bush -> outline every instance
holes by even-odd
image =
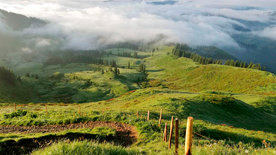
[[[64,73],[57,72],[53,73],[53,75],[49,78],[56,80],[62,80],[60,79],[64,78]]]
[[[4,117],[6,120],[8,118],[21,117],[25,116],[27,113],[27,111],[19,110],[15,111],[17,112],[13,112],[9,114],[5,114]]]

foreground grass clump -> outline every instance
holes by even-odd
[[[225,141],[220,141],[217,143],[208,144],[202,145],[198,145],[194,146],[193,151],[192,153],[198,155],[223,155],[227,154],[232,155],[248,155],[246,154],[255,155],[271,155],[276,153],[276,152],[275,148],[259,148],[257,149],[250,145],[245,145],[241,143],[233,146],[228,145],[223,142]]]
[[[57,155],[66,154],[85,155],[133,155],[140,154],[142,153],[134,149],[125,148],[120,146],[115,146],[111,144],[107,143],[105,144],[101,144],[88,141],[84,141],[80,142],[79,141],[75,141],[71,143],[62,142],[58,143],[46,148],[32,153],[34,155],[42,155],[46,154]]]

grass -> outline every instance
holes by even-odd
[[[31,75],[38,74],[40,78],[29,77],[25,76],[26,72],[22,75],[22,82],[18,82],[17,86],[6,86],[4,83],[0,89],[0,102],[26,102],[44,103],[51,102],[80,103],[103,100],[112,98],[123,94],[131,90],[139,88],[139,87],[136,83],[137,79],[144,76],[144,75],[134,69],[128,69],[120,68],[121,75],[116,78],[112,72],[106,72],[109,68],[110,67],[98,65],[80,64],[69,64],[67,65],[54,65],[41,68],[40,72],[38,71],[31,72]],[[26,89],[31,93],[26,94]],[[102,74],[102,69],[106,71]]]
[[[52,133],[36,133],[20,134],[12,133],[0,134],[0,144],[2,141],[2,143],[7,141],[14,140],[18,142],[18,141],[26,139],[30,139],[44,137],[53,136],[51,137],[57,136],[61,136],[73,133],[78,134],[85,134],[96,135],[96,137],[100,137],[104,138],[109,136],[113,136],[113,138],[116,134],[116,131],[117,130],[106,127],[96,127],[92,129],[87,128],[83,128],[66,130],[58,132]]]
[[[171,51],[171,47],[167,47],[160,51],[158,56],[154,57],[147,58],[146,60],[149,71],[149,79],[154,81],[165,87],[176,90],[186,90],[194,92],[207,91],[217,91],[238,93],[255,94],[275,94],[276,90],[275,84],[276,82],[276,78],[274,74],[262,71],[251,69],[247,69],[234,67],[230,66],[218,65],[213,64],[209,65],[200,65],[187,58],[175,58],[170,55],[165,54]]]
[[[75,142],[70,143],[62,142],[59,143],[47,148],[33,152],[32,155],[50,154],[53,155],[68,154],[87,155],[95,155],[93,154],[102,155],[133,155],[140,154],[140,152],[134,149],[127,149],[120,146],[115,146],[111,144],[105,143],[107,144],[101,144],[93,142],[86,141],[80,142],[75,141]]]
[[[49,115],[43,115],[43,112],[37,113],[38,117],[34,119],[32,119],[27,115],[20,118],[21,121],[15,121],[19,118],[9,119],[5,120],[6,123],[19,124],[26,121],[30,122],[44,120],[46,124],[67,124],[71,121],[65,121],[71,119],[77,121],[99,120],[106,121],[122,122],[134,125],[136,126],[139,132],[139,138],[137,143],[130,148],[136,147],[150,154],[158,153],[163,154],[169,153],[165,144],[161,142],[161,133],[165,122],[169,123],[170,117],[171,115],[178,116],[177,112],[168,111],[171,109],[164,109],[163,120],[161,128],[159,128],[157,124],[159,107],[155,108],[151,107],[151,121],[145,121],[146,111],[140,110],[140,118],[136,118],[134,109],[124,110],[106,109],[106,105],[100,103],[98,107],[94,107],[98,103],[81,104],[81,110],[86,116],[77,116],[73,117],[73,113],[78,110],[73,110],[74,106],[70,105],[65,107],[58,104],[48,108]],[[194,123],[194,131],[207,137],[211,140],[196,136],[194,140],[194,151],[202,152],[207,154],[215,151],[205,149],[211,146],[216,146],[217,151],[225,153],[238,152],[241,148],[250,146],[249,151],[265,151],[270,150],[272,151],[275,146],[276,138],[275,133],[271,133],[262,131],[245,129],[230,126],[230,123],[224,120],[225,125],[223,124],[212,123],[204,120],[196,119]],[[183,148],[185,125],[186,120],[180,116],[180,134],[181,138],[180,140]],[[100,128],[99,129],[89,130],[88,129],[78,130],[78,132],[90,133],[93,132],[100,133],[104,130]],[[272,148],[264,149],[262,142],[263,138],[271,144]],[[6,140],[16,139],[17,134],[13,135],[10,134],[6,135],[0,135],[0,137],[10,137]],[[27,135],[30,139],[31,137],[42,136],[41,134]],[[118,101],[114,100],[114,105],[124,105]],[[38,107],[37,105],[23,107],[27,109]],[[103,131],[104,134],[112,133],[112,131]],[[97,112],[89,113],[92,109],[99,111]],[[219,141],[223,141],[223,144],[215,145]],[[5,110],[11,110],[12,107],[8,108],[6,106]],[[240,148],[235,148],[239,145],[244,145]],[[104,114],[100,111],[105,110]],[[259,126],[260,130],[264,127]],[[68,109],[72,109],[71,113]],[[251,118],[253,122],[255,118]],[[247,121],[251,121],[248,118]]]
[[[180,155],[183,151],[187,115],[195,117],[194,132],[206,137],[194,135],[193,148],[193,154],[275,154],[276,140],[275,85],[276,79],[274,74],[256,70],[217,65],[200,65],[187,58],[175,58],[168,54],[173,47],[166,46],[157,51],[150,58],[151,52],[141,52],[140,56],[145,58],[132,58],[110,55],[104,58],[109,59],[116,59],[120,68],[121,76],[115,77],[110,71],[103,74],[96,69],[109,70],[107,66],[84,64],[75,64],[43,66],[38,70],[35,65],[27,64],[20,74],[24,75],[29,71],[26,66],[30,65],[30,69],[34,68],[34,73],[39,75],[39,79],[24,76],[22,86],[17,89],[4,86],[0,88],[0,100],[6,104],[0,104],[0,125],[18,125],[23,126],[55,124],[66,124],[91,121],[99,121],[120,122],[130,124],[136,127],[139,132],[138,142],[127,148],[106,143],[100,144],[96,142],[86,141],[81,142],[77,141],[71,143],[63,142],[58,143],[44,149],[37,150],[34,154],[173,154],[174,149],[168,150],[166,143],[162,142],[161,137],[165,123],[169,123],[172,116],[178,117],[180,121]],[[54,133],[20,134],[8,133],[10,134],[0,134],[0,143],[9,140],[29,139],[39,137]],[[21,93],[25,90],[23,86],[27,86],[36,93],[28,100],[29,104],[19,104],[24,101],[8,100],[4,96],[13,97],[12,92]],[[81,129],[64,131],[54,134],[65,134],[69,132],[86,133],[102,135],[113,135],[115,131],[110,129],[100,127],[93,129]],[[136,79],[144,75],[137,71],[138,64],[145,61],[149,81],[145,82],[151,87],[140,89],[140,85],[136,84]],[[157,125],[160,109],[163,109],[163,118],[161,127]],[[15,113],[13,104],[6,103],[15,101],[18,105]],[[145,121],[148,109],[150,113],[150,121]],[[109,49],[115,52],[122,51],[127,49]],[[129,61],[132,65],[130,69],[125,68]],[[271,145],[265,148],[263,140]],[[135,116],[138,110],[140,117]],[[80,114],[78,109],[80,106]]]

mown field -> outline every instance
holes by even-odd
[[[121,48],[109,49],[104,59],[116,61],[121,74],[117,75],[110,71],[110,66],[82,63],[75,63],[59,65],[47,65],[30,63],[12,68],[16,74],[21,75],[22,81],[17,83],[15,87],[1,83],[0,94],[0,123],[0,154],[9,151],[14,151],[18,153],[47,154],[174,154],[174,147],[168,150],[168,143],[161,141],[165,122],[169,124],[172,116],[180,119],[180,154],[184,154],[184,143],[186,123],[186,118],[190,116],[194,117],[194,136],[192,154],[276,154],[276,78],[274,74],[262,71],[219,65],[200,65],[187,58],[175,58],[170,54],[172,47],[167,46],[157,49],[154,53],[150,51],[138,52],[138,57],[128,57],[118,56],[118,53],[127,51],[133,54],[138,51]],[[146,64],[146,74],[139,71],[139,64]],[[157,125],[161,108],[163,112],[161,126]],[[146,121],[147,111],[150,111],[150,120]],[[7,144],[14,144],[13,149],[7,149]],[[31,145],[26,146],[25,141],[30,141]],[[100,125],[86,125],[92,122]],[[127,142],[121,139],[125,134]],[[129,128],[123,124],[130,124]],[[105,124],[109,121],[112,125]],[[10,132],[5,132],[8,128]]]

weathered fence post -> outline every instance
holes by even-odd
[[[78,106],[78,111],[79,115],[81,115],[80,106],[79,104]]]
[[[48,111],[47,104],[45,104],[45,109],[47,115],[48,113]]]
[[[187,122],[186,132],[185,143],[185,155],[191,155],[192,149],[191,151],[192,145],[192,138],[193,122],[193,117],[188,117]]]
[[[174,116],[173,118],[173,115],[171,119],[170,130],[169,140],[169,144],[168,148],[170,149],[171,148],[171,144],[173,132]]]
[[[151,119],[150,118],[150,111],[148,111],[147,116],[147,120]]]
[[[167,123],[165,123],[164,131],[163,140],[163,141],[167,142]]]
[[[160,112],[159,125],[160,126],[161,125],[162,115],[162,110],[161,108]]]
[[[175,153],[178,154],[179,140],[179,121],[177,117],[175,120]]]

